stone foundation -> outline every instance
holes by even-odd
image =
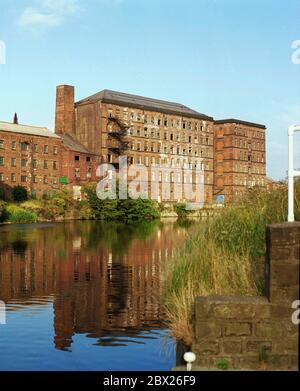
[[[195,341],[191,347],[197,356],[196,367],[217,368],[223,364],[230,369],[296,370],[298,366],[298,325],[292,324],[292,314],[296,310],[292,308],[292,303],[299,298],[300,223],[287,223],[267,226],[267,251],[265,273],[265,297],[221,296],[197,297],[195,304]]]

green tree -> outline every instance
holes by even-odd
[[[27,201],[28,199],[28,192],[26,188],[22,186],[18,185],[20,186],[15,186],[12,190],[12,196],[14,201],[16,202],[20,202]]]

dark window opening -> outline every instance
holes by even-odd
[[[80,160],[80,156],[76,155],[75,157],[75,161],[79,161]]]
[[[91,161],[91,157],[87,156],[86,159],[87,162],[90,162]]]

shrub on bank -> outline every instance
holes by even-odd
[[[287,188],[283,188],[270,192],[259,190],[254,190],[250,192],[237,204],[220,209],[216,215],[207,220],[194,225],[185,243],[170,264],[165,279],[164,302],[173,335],[178,339],[190,344],[193,338],[192,320],[194,300],[195,296],[215,294],[230,295],[254,295],[262,293],[263,281],[263,270],[265,251],[265,230],[267,224],[286,221],[287,215]],[[300,220],[300,182],[295,185],[295,209],[296,219]]]
[[[188,217],[187,216],[192,212],[186,208],[186,204],[182,203],[178,203],[174,205],[174,209],[177,214],[178,218],[182,218],[181,219]]]
[[[92,211],[93,217],[100,220],[125,221],[147,220],[151,220],[159,217],[159,212],[156,203],[151,200],[142,198],[134,199],[129,197],[125,201],[118,198],[114,199],[109,198],[103,199],[99,199],[96,193],[96,185],[90,185],[84,188],[87,199]]]
[[[6,203],[4,201],[0,200],[0,222],[3,222],[6,218]]]
[[[31,211],[25,209],[19,206],[12,204],[6,206],[6,220],[12,223],[33,223],[37,222],[38,219],[37,214]]]

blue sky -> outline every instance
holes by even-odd
[[[292,43],[300,39],[300,0],[169,0],[16,0],[0,0],[0,40],[6,43],[6,65],[0,65],[0,120],[11,121],[15,110],[19,115],[20,122],[54,128],[55,88],[57,84],[71,84],[76,86],[76,100],[106,88],[180,102],[218,119],[232,117],[267,124],[267,173],[274,178],[284,178],[287,167],[287,126],[300,121],[300,65],[293,64],[291,57],[293,53]],[[295,163],[300,167],[300,152]],[[300,140],[295,147],[300,151]]]

